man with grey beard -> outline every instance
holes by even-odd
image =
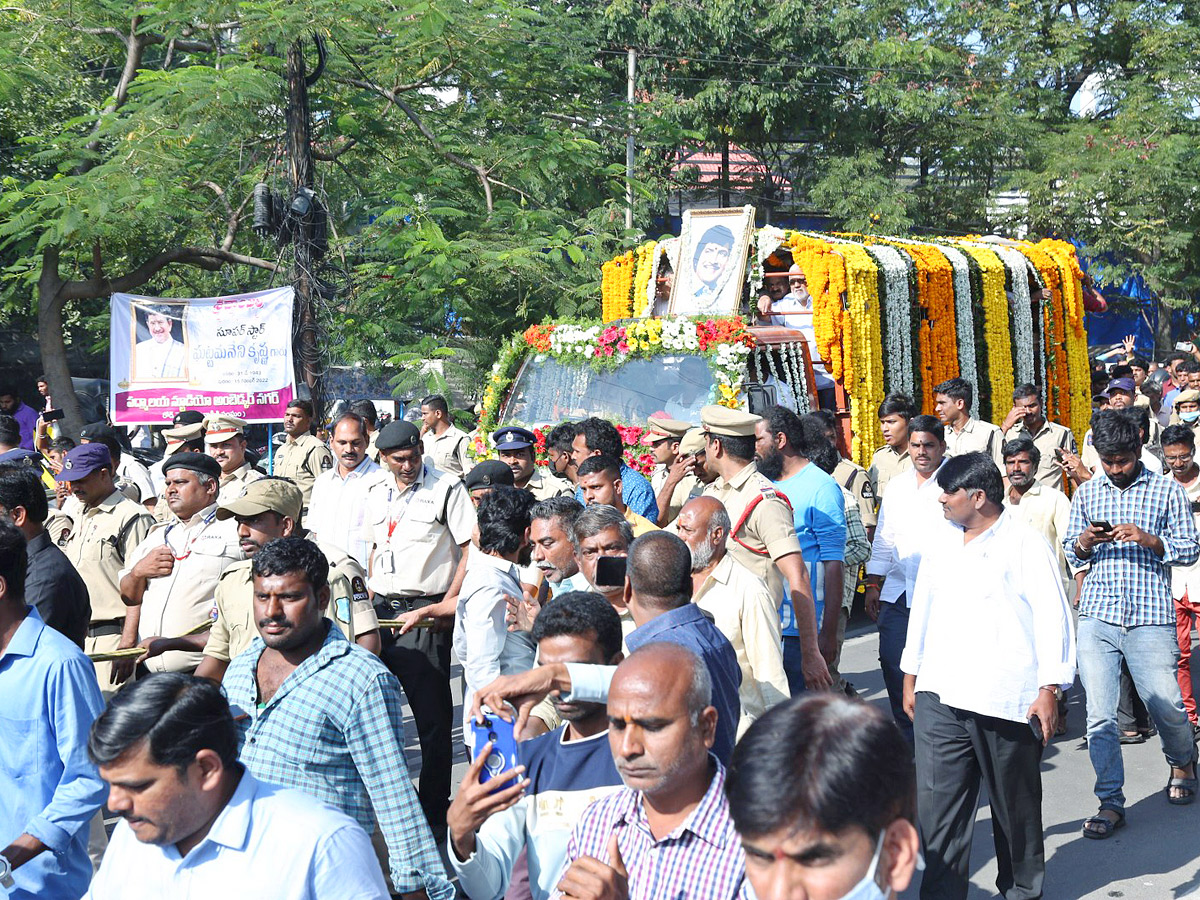
[[[754,720],[772,706],[789,698],[790,692],[782,658],[781,622],[773,598],[762,580],[726,552],[726,543],[731,523],[725,507],[714,498],[705,496],[690,500],[682,508],[676,523],[677,535],[687,544],[692,560],[693,602],[714,619],[715,624],[733,646],[742,675],[739,693],[741,712],[737,732],[739,738]]]

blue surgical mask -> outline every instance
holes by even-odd
[[[862,880],[847,893],[840,900],[887,900],[891,893],[890,889],[886,891],[877,884],[876,878],[882,851],[885,833],[881,831],[877,842],[877,846],[870,865]]]
[[[1181,421],[1187,424],[1193,424],[1200,420],[1200,410],[1197,411],[1181,412],[1180,417]]]

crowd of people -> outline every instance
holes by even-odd
[[[1151,372],[1136,359],[1104,384],[1081,452],[1071,431],[1046,420],[1038,387],[1021,384],[1000,427],[975,418],[972,385],[957,377],[936,386],[933,411],[895,394],[877,409],[885,443],[867,470],[846,459],[837,418],[775,406],[758,415],[716,405],[703,407],[700,425],[655,414],[644,424],[656,466],[648,476],[630,466],[616,425],[599,417],[560,423],[539,436],[513,424],[489,434],[497,459],[474,460],[443,396],[423,400],[420,421],[378,422],[370,401],[354,401],[317,435],[311,403],[291,402],[269,466],[248,453],[245,423],[229,415],[184,410],[166,431],[162,461],[143,468],[111,425],[87,425],[78,444],[52,434],[40,417],[0,415],[0,897],[205,896],[230,887],[265,898],[574,898],[887,898],[919,878],[922,899],[965,898],[979,788],[989,794],[1000,894],[1023,900],[1043,896],[1042,751],[1065,727],[1066,693],[1082,683],[1098,810],[1083,821],[1082,836],[1102,841],[1126,823],[1120,746],[1158,733],[1168,768],[1165,803],[1195,801],[1197,715],[1189,670],[1199,552],[1200,470],[1194,451],[1200,396],[1177,358],[1165,393],[1146,398]],[[876,624],[889,711],[862,701],[839,664],[856,595]],[[421,747],[419,775],[406,762],[405,704]],[[452,658],[462,666],[462,717],[454,715]]]

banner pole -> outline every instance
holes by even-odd
[[[274,462],[273,423],[268,423],[268,439],[267,443],[268,463],[268,474],[274,476],[273,468]]]

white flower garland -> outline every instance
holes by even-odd
[[[969,265],[965,255],[959,250],[943,245],[937,245],[951,264],[953,271],[953,286],[955,301],[955,312],[960,376],[969,382],[973,388],[973,400],[970,414],[974,417],[978,416],[980,389],[974,341],[974,330]]]
[[[1016,351],[1014,362],[1016,385],[1032,383],[1034,379],[1034,337],[1031,304],[1025,256],[1018,251],[1010,248],[991,245],[993,249],[1005,264],[1011,285],[1010,302],[1014,344]]]
[[[913,351],[911,342],[912,326],[911,298],[909,293],[908,270],[900,251],[893,247],[882,244],[873,244],[870,248],[880,262],[884,274],[885,296],[883,303],[885,318],[885,344],[883,351],[887,379],[886,388],[889,393],[904,393],[911,397],[915,389]]]

